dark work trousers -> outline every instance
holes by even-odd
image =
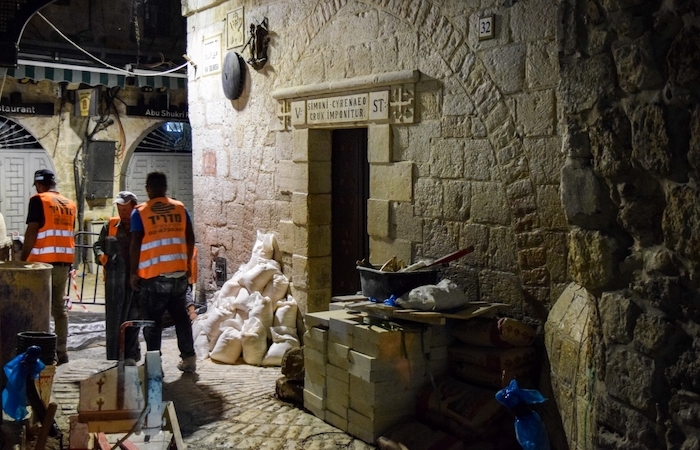
[[[106,340],[107,360],[119,360],[120,353],[119,342],[121,325],[124,321],[137,319],[141,319],[139,304],[139,292],[131,289],[128,283],[128,266],[121,256],[110,258],[105,268],[105,300]],[[125,331],[125,339],[124,358],[131,358],[138,362],[141,358],[140,347],[138,337],[139,327],[128,327]]]
[[[170,278],[162,276],[140,280],[140,293],[142,310],[145,318],[154,321],[156,325],[143,329],[148,351],[161,350],[163,313],[167,310],[174,322],[181,359],[195,355],[191,324],[186,308],[186,293],[188,282],[186,275],[180,278]]]

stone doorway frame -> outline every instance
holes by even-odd
[[[292,294],[302,308],[302,313],[327,310],[331,299],[331,150],[332,129],[366,127],[368,131],[367,151],[370,168],[370,196],[367,207],[367,230],[370,237],[370,261],[374,263],[385,259],[385,255],[395,255],[407,261],[411,261],[413,242],[390,237],[390,202],[413,202],[413,163],[409,161],[392,161],[392,125],[412,125],[416,117],[415,85],[421,79],[419,70],[406,70],[281,89],[273,92],[271,96],[279,102],[278,116],[281,121],[281,132],[292,132],[293,149],[292,160],[280,161],[278,188],[281,193],[291,196],[291,220],[282,220],[280,224],[280,250],[292,255]],[[323,123],[308,123],[305,116],[303,121],[292,118],[292,107],[307,101],[361,93],[371,94],[388,90],[388,115],[383,118],[368,118],[362,121]]]

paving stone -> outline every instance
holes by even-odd
[[[253,367],[243,364],[229,365],[216,363],[210,360],[198,361],[197,374],[183,374],[175,368],[179,360],[176,338],[164,336],[162,345],[163,387],[163,399],[174,403],[184,440],[189,450],[222,449],[315,450],[345,448],[359,450],[377,448],[367,444],[314,416],[308,412],[276,398],[275,393],[275,381],[282,376],[280,368]],[[70,352],[70,362],[57,368],[51,399],[59,404],[57,419],[60,428],[67,433],[69,416],[77,413],[79,394],[78,382],[99,371],[116,366],[116,361],[105,361],[105,349],[102,343],[88,348]]]

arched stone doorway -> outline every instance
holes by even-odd
[[[124,179],[124,185],[125,189],[133,192],[142,201],[148,200],[145,188],[146,177],[149,172],[158,171],[165,173],[168,179],[168,196],[183,202],[191,214],[193,214],[192,161],[192,151],[191,128],[188,122],[165,122],[152,130],[139,142],[131,155]]]
[[[23,235],[26,227],[26,210],[29,199],[34,192],[32,186],[32,174],[37,170],[45,168],[55,171],[52,159],[33,135],[23,127],[14,121],[6,117],[0,116],[0,212],[4,217],[8,233]]]

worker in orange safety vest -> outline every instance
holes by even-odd
[[[56,190],[56,181],[54,173],[46,168],[35,171],[33,184],[38,192],[29,199],[27,223],[22,250],[20,257],[22,261],[50,263],[53,267],[51,273],[51,313],[54,320],[56,339],[56,363],[60,365],[69,362],[67,351],[68,317],[64,296],[65,295],[69,272],[74,260],[75,250],[74,232],[77,208],[75,203],[62,195]]]
[[[174,322],[181,360],[177,367],[184,372],[196,372],[196,358],[193,343],[192,329],[186,306],[186,294],[190,275],[195,240],[191,218],[184,205],[180,202],[166,197],[167,185],[167,176],[161,172],[152,172],[147,175],[146,188],[149,200],[139,206],[133,211],[131,219],[131,287],[140,291],[141,304],[145,318],[154,321],[155,325],[144,330],[148,351],[160,350],[162,337],[162,324],[163,314],[167,310]]]
[[[140,310],[139,293],[131,289],[129,277],[130,273],[130,265],[131,213],[138,203],[136,195],[128,191],[120,191],[113,201],[117,208],[118,216],[110,218],[108,222],[103,225],[99,236],[93,246],[93,250],[96,258],[104,268],[105,294],[105,306],[106,356],[108,360],[116,360],[123,356],[125,365],[135,365],[141,358],[140,346],[138,339],[139,327],[126,327],[125,334],[123,355],[120,355],[120,327],[123,322],[141,318]]]

